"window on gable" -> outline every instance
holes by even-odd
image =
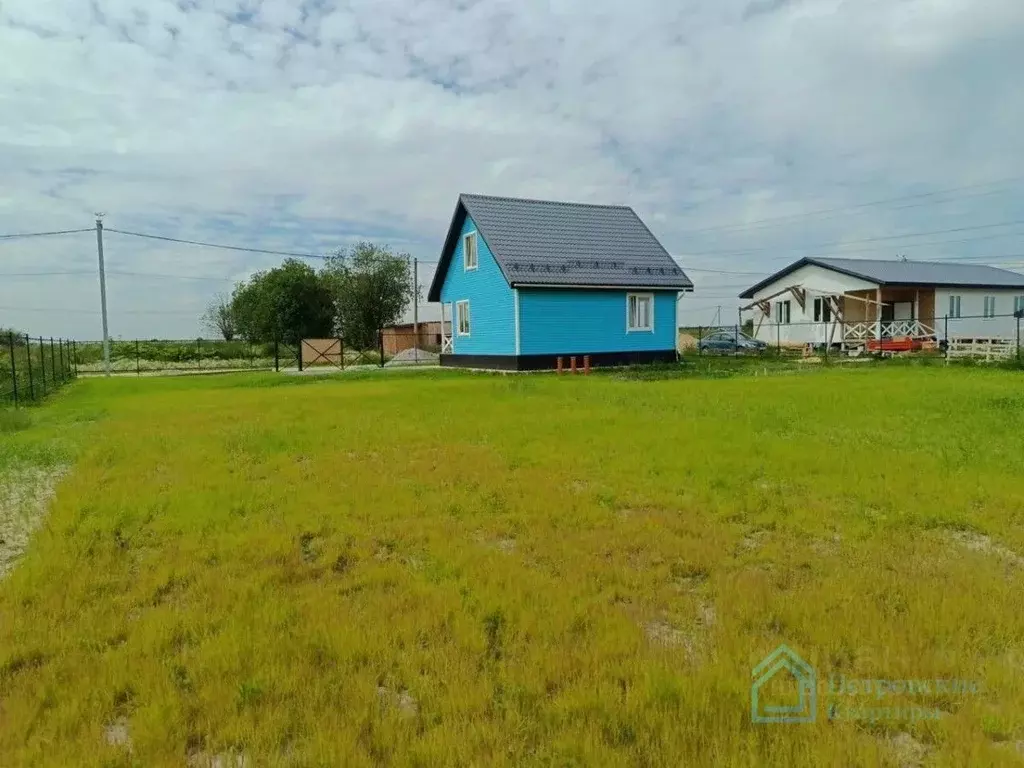
[[[477,232],[472,232],[465,235],[463,241],[463,246],[464,266],[465,270],[472,270],[477,269],[478,265],[477,242]]]
[[[957,295],[950,295],[949,300],[949,307],[948,316],[952,318],[960,318],[961,314],[961,296]]]
[[[457,322],[458,336],[469,336],[471,328],[470,321],[470,304],[468,300],[464,300],[456,303]]]
[[[789,324],[791,321],[791,302],[788,300],[776,302],[776,323],[781,324]]]
[[[653,294],[627,294],[627,331],[653,331]]]
[[[991,318],[995,317],[996,311],[996,296],[984,296],[983,316],[986,318]]]

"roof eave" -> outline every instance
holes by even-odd
[[[568,289],[633,290],[660,291],[693,292],[694,288],[693,284],[687,285],[656,285],[634,284],[594,283],[590,284],[549,282],[547,283],[525,282],[514,281],[510,284],[512,288],[545,288]]]
[[[456,227],[460,214],[466,216],[466,211],[461,194],[458,200],[450,223],[441,255],[427,294],[427,302],[439,302],[441,290],[449,267],[454,249]]]

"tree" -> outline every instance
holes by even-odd
[[[0,327],[0,352],[8,348],[12,337],[13,337],[13,342],[16,347],[25,346],[25,333],[14,328],[10,328]]]
[[[399,321],[412,299],[416,288],[408,265],[409,255],[393,253],[390,247],[361,241],[347,251],[340,250],[330,257],[321,273],[335,300],[337,328],[348,344],[354,347],[369,348],[376,345],[379,329]]]
[[[224,340],[229,342],[233,340],[236,334],[236,327],[231,298],[223,294],[218,294],[211,302],[204,314],[202,320],[204,328],[222,336]]]
[[[257,273],[235,287],[231,301],[231,311],[238,332],[249,342],[266,342],[278,340],[294,345],[304,338],[319,338],[332,336],[336,313],[333,296],[324,280],[309,266],[295,259],[287,259],[281,266]]]

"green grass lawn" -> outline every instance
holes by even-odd
[[[0,765],[219,765],[274,766],[445,765],[756,766],[1020,764],[1024,750],[1024,391],[1019,373],[992,370],[853,366],[774,376],[648,380],[616,376],[499,376],[419,372],[319,380],[259,373],[184,379],[81,380],[29,415],[0,419],[0,473],[71,466],[26,554],[0,585]],[[817,723],[753,724],[750,711],[751,669],[783,642],[818,670]],[[960,680],[970,686],[903,693],[833,693],[841,680]],[[934,713],[936,719],[898,719],[911,706]]]

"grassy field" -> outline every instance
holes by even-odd
[[[166,380],[81,380],[29,415],[0,419],[0,473],[64,471],[48,517],[19,563],[0,585],[0,764],[113,766],[570,765],[630,766],[1013,765],[1024,761],[1024,453],[1024,394],[1019,373],[992,370],[863,366],[818,368],[797,374],[648,380],[616,375],[509,377],[426,372],[319,379],[253,374]],[[752,724],[751,669],[783,642],[818,670],[816,723]],[[896,685],[851,688],[853,680],[961,681],[900,692]],[[914,722],[904,710],[936,714]]]

